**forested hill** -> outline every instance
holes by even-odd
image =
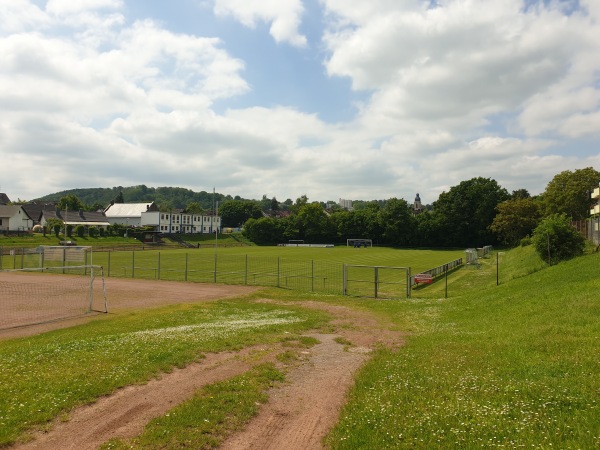
[[[117,200],[121,193],[124,202],[129,203],[156,202],[160,207],[175,208],[184,208],[193,202],[199,203],[204,209],[210,210],[213,206],[213,202],[217,201],[221,203],[225,200],[230,200],[234,198],[229,195],[225,195],[217,193],[203,191],[197,192],[188,189],[177,187],[160,187],[156,188],[143,185],[137,186],[125,187],[120,186],[109,188],[82,188],[67,190],[47,195],[35,200],[38,201],[54,201],[58,202],[62,198],[69,195],[75,196],[82,202],[87,205],[101,205],[105,207],[112,201]],[[238,195],[235,199],[241,199]]]

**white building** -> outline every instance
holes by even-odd
[[[141,212],[141,225],[154,227],[155,231],[168,234],[171,233],[194,234],[200,233],[205,234],[209,234],[215,232],[221,232],[221,217],[212,215],[211,213],[197,214],[193,214],[176,211],[167,212],[153,211]]]
[[[105,216],[111,225],[118,224],[133,227],[138,227],[142,225],[141,220],[141,214],[150,210],[155,211],[159,210],[153,202],[147,203],[114,203],[108,206],[104,211]]]
[[[353,209],[352,200],[349,200],[340,198],[338,204],[340,207],[346,210],[350,211]]]
[[[24,210],[21,205],[0,205],[0,231],[27,231],[32,229],[33,225],[33,221]]]

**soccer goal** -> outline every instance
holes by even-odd
[[[355,248],[365,247],[372,247],[372,240],[370,239],[347,239],[347,247],[351,247],[351,246]]]
[[[2,295],[0,299],[0,329],[6,329],[39,324],[97,313],[108,313],[104,274],[102,266],[87,265],[75,266],[74,265],[24,269],[0,270],[0,291]]]

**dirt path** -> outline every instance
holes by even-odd
[[[367,360],[369,352],[377,345],[398,346],[403,342],[402,335],[366,311],[318,302],[303,302],[302,306],[328,311],[334,316],[332,333],[315,332],[307,334],[316,337],[320,343],[303,352],[301,361],[287,372],[285,384],[269,392],[269,401],[261,407],[259,414],[240,432],[223,442],[222,449],[321,449],[323,438],[337,421],[348,390],[352,385],[356,371]],[[57,421],[49,431],[36,433],[31,442],[12,448],[53,450],[78,449],[94,449],[112,437],[130,438],[139,434],[150,419],[163,415],[170,409],[193,395],[194,391],[207,384],[226,379],[246,371],[253,365],[268,360],[274,360],[274,356],[282,350],[279,346],[265,347],[258,346],[241,351],[208,355],[206,359],[182,369],[176,370],[144,385],[127,387],[90,405],[74,410],[66,423]],[[349,341],[354,345],[343,345]]]

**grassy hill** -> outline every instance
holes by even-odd
[[[600,274],[600,254],[597,253],[545,268],[531,248],[527,246],[503,254],[503,273],[499,287],[494,284],[495,261],[489,261],[479,271],[463,272],[451,292],[462,291],[450,300],[434,299],[400,303],[366,302],[362,305],[392,318],[399,328],[410,332],[407,345],[397,352],[382,350],[362,371],[338,425],[328,441],[333,448],[597,448],[600,444]]]
[[[196,192],[189,189],[177,187],[148,187],[144,185],[126,187],[120,186],[109,188],[81,188],[66,190],[50,194],[35,200],[40,201],[58,201],[63,197],[69,195],[73,195],[80,199],[84,204],[92,205],[97,203],[106,206],[118,196],[122,191],[124,202],[131,203],[156,202],[159,206],[164,205],[174,208],[184,208],[192,202],[198,202],[205,210],[211,210],[216,201],[221,202],[232,198],[232,196],[204,191]]]

